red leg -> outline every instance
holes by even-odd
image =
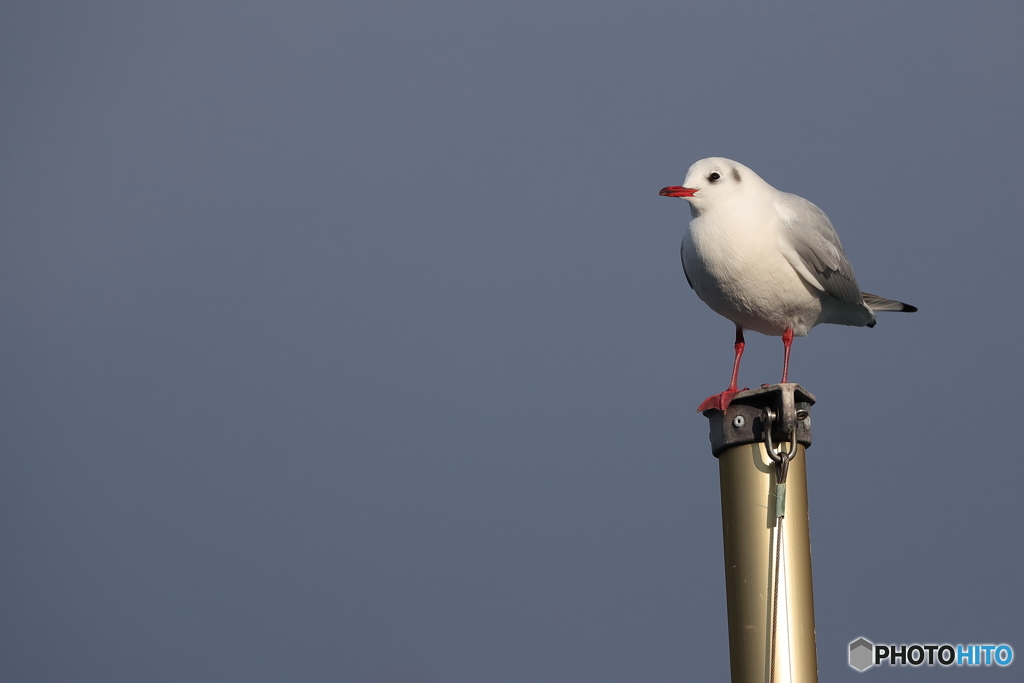
[[[720,394],[711,396],[704,400],[698,409],[698,412],[714,409],[721,410],[724,414],[736,393],[739,393],[738,384],[738,374],[743,351],[745,346],[742,328],[738,326],[736,328],[736,338],[734,346],[735,356],[730,385],[728,389]]]
[[[732,391],[738,391],[738,375],[741,359],[745,345],[742,328],[738,326],[736,328],[736,337],[734,346],[735,354],[734,363],[729,390]]]
[[[783,374],[781,382],[787,384],[790,355],[793,338],[793,333],[792,328],[787,328],[782,336],[784,347],[784,363]]]

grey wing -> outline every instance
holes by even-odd
[[[692,290],[694,289],[692,281],[686,270],[684,253],[685,243],[685,239],[680,246],[680,256],[684,273],[688,284]]]
[[[811,202],[796,195],[781,192],[775,203],[782,222],[782,248],[787,259],[797,272],[812,286],[843,302],[862,303],[863,299],[851,265],[847,259],[835,230],[825,213]]]

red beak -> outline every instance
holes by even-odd
[[[693,197],[698,190],[679,186],[669,186],[660,190],[659,196],[676,197]]]

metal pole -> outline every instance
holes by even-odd
[[[809,409],[816,399],[797,384],[776,384],[737,394],[725,414],[715,409],[704,412],[710,420],[712,452],[719,459],[732,683],[817,683],[817,672],[805,466],[806,450],[811,441]],[[792,453],[789,459],[770,456],[772,450]],[[785,465],[778,465],[777,460],[789,460]]]

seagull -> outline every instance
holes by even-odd
[[[743,330],[751,330],[772,336],[782,336],[784,351],[782,382],[786,384],[793,336],[804,336],[817,324],[828,323],[861,327],[875,327],[877,311],[915,312],[918,308],[901,302],[862,292],[835,230],[825,213],[807,199],[777,190],[743,164],[719,156],[699,160],[689,168],[683,186],[668,186],[659,191],[660,196],[685,198],[689,203],[692,219],[681,243],[681,261],[688,284],[710,308],[736,325],[735,356],[729,389],[706,399],[697,412],[715,409],[725,411],[738,390],[738,373],[745,344]]]

